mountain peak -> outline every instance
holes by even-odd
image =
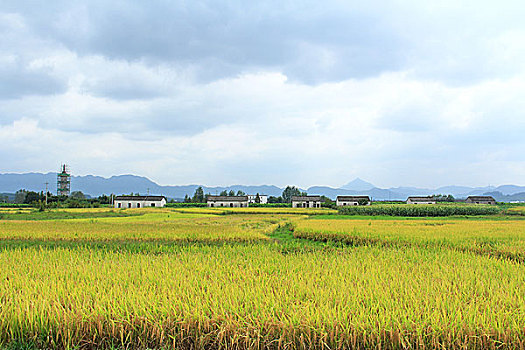
[[[376,187],[372,184],[359,178],[356,178],[340,188],[344,189],[358,191],[366,191],[374,188]]]

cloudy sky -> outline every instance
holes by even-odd
[[[482,1],[478,0],[406,1],[107,1],[3,1],[0,8],[0,172],[57,171],[61,162],[67,162],[75,175],[99,175],[134,174],[146,176],[161,184],[285,184],[339,186],[358,176],[383,187],[403,185],[412,186],[525,184],[525,4],[522,0]]]

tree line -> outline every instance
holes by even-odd
[[[268,203],[291,203],[292,196],[306,196],[307,192],[303,192],[295,186],[287,186],[282,192],[281,196],[268,196]],[[200,185],[194,192],[193,196],[186,195],[184,199],[184,203],[206,203],[208,198],[211,194],[209,193],[205,194],[203,189]],[[246,193],[239,189],[236,193],[234,190],[224,190],[219,193],[220,196],[246,196]],[[255,200],[256,203],[260,203],[260,197],[258,193],[257,194]]]
[[[14,204],[21,204],[30,205],[34,207],[47,208],[69,207],[70,208],[95,207],[111,204],[111,195],[102,195],[95,198],[88,198],[80,191],[73,191],[70,196],[57,196],[49,192],[45,193],[44,191],[38,192],[21,189],[16,192],[13,201]]]
[[[103,195],[93,198],[89,198],[80,191],[73,191],[70,196],[57,196],[47,191],[47,201],[44,191],[38,192],[21,189],[15,193],[14,204],[24,204],[39,207],[47,207],[51,208],[64,207],[76,208],[85,207],[96,207],[112,204],[112,195]],[[302,191],[295,186],[287,186],[283,191],[280,196],[268,196],[268,204],[290,204],[293,196],[307,196],[307,192]],[[193,196],[185,195],[184,203],[206,203],[210,193],[205,194],[202,185],[196,188]],[[224,190],[219,193],[220,196],[246,196],[245,192],[241,190],[235,191],[231,189],[229,190]],[[321,196],[322,201],[329,206],[335,202],[324,196]],[[8,197],[4,195],[0,198],[0,202],[9,202]],[[254,202],[259,204],[261,200],[259,193],[257,193]],[[451,199],[441,195],[439,199],[443,201]],[[131,193],[131,197],[140,193]],[[174,200],[169,201],[174,203]]]
[[[204,194],[204,190],[200,185],[195,191],[194,195],[191,197],[185,194],[184,203],[206,203],[208,198],[211,194],[210,193]],[[222,196],[246,196],[246,193],[240,190],[236,192],[232,190],[228,191],[226,190],[222,190],[219,195]]]

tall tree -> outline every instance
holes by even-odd
[[[102,204],[111,204],[112,197],[105,194],[102,195],[98,197],[98,201]]]
[[[239,196],[244,196],[247,194],[241,190],[238,190],[236,195]]]
[[[230,196],[235,196],[235,192],[232,190],[230,190],[228,194]]]
[[[14,202],[18,204],[20,204],[24,203],[25,199],[27,195],[27,191],[23,189],[21,189],[15,193],[15,197]]]
[[[228,196],[228,194],[227,190],[224,190],[220,192],[220,196]]]
[[[259,193],[257,193],[255,199],[255,203],[259,203],[257,204],[261,203],[261,199]]]
[[[287,203],[291,203],[291,200],[292,196],[297,196],[306,195],[306,192],[301,192],[297,187],[293,186],[288,186],[283,190],[282,197],[284,202]]]
[[[41,200],[41,194],[38,193],[33,191],[28,191],[30,192],[26,192],[26,195],[23,203],[27,204],[31,204],[40,200]]]
[[[194,195],[192,199],[192,202],[197,203],[203,203],[205,199],[204,196],[204,192],[202,188],[202,187],[199,186],[195,191]]]
[[[283,203],[283,200],[281,196],[276,197],[272,196],[269,196],[268,199],[268,203]]]
[[[86,198],[84,194],[80,191],[73,191],[70,196],[72,199],[81,200],[85,200]]]

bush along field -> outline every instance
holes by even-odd
[[[512,349],[525,347],[525,272],[523,264],[525,249],[525,221],[515,216],[508,218],[439,218],[411,219],[376,217],[344,217],[332,214],[323,216],[302,211],[281,213],[279,208],[239,215],[197,208],[190,212],[173,208],[150,208],[128,211],[138,215],[67,218],[70,212],[57,210],[44,219],[0,220],[0,348],[163,349],[310,349],[383,348]]]
[[[356,206],[347,206],[339,208],[339,213],[343,215],[378,215],[412,217],[434,217],[457,216],[495,215],[501,213],[501,209],[497,206],[483,205],[444,204],[426,205],[386,204],[388,205]]]

